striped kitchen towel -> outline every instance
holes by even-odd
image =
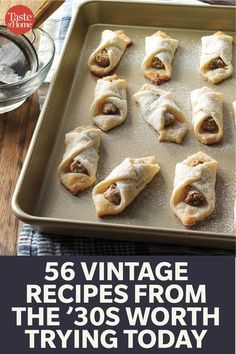
[[[24,225],[24,226],[21,232],[18,244],[18,255],[25,256],[48,256],[52,255],[59,256],[90,255],[161,255],[230,255],[234,255],[234,251],[227,251],[212,249],[192,247],[176,246],[170,245],[123,241],[111,240],[106,240],[94,238],[85,238],[80,236],[76,237],[69,235],[56,235],[42,234],[36,231],[29,225]]]
[[[51,82],[54,73],[58,65],[60,59],[60,55],[68,28],[71,20],[78,6],[81,2],[81,0],[66,0],[64,4],[47,19],[44,24],[43,29],[50,34],[54,41],[56,50],[55,51],[55,55],[53,63],[49,73],[45,81],[49,83]],[[44,50],[42,47],[42,51]],[[43,48],[43,42],[42,45]]]

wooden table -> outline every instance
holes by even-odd
[[[17,238],[22,225],[22,224],[14,215],[11,210],[11,200],[20,171],[27,152],[38,117],[40,111],[40,107],[45,98],[48,89],[48,85],[44,84],[39,91],[26,100],[22,106],[11,112],[0,115],[0,184],[0,255],[15,255],[16,253]]]
[[[1,171],[0,188],[0,255],[11,255],[15,254],[16,248],[17,235],[19,231],[20,223],[11,210],[11,198],[28,148],[37,120],[39,112],[39,102],[38,95],[36,92],[19,108],[11,112],[0,115],[0,167]]]
[[[37,120],[39,113],[39,96],[37,92],[31,97],[20,107],[16,110],[0,116],[0,201],[0,255],[12,255],[16,254],[16,250],[17,236],[21,227],[21,223],[19,221],[13,214],[11,210],[11,198],[31,139]],[[0,0],[0,24],[5,24],[5,14],[10,7],[21,3],[31,8],[34,13],[42,2],[42,0]]]

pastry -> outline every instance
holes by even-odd
[[[232,61],[232,49],[233,37],[224,33],[225,32],[217,31],[214,35],[206,36],[202,37],[202,52],[200,60],[200,73],[203,78],[213,84],[216,84],[228,78],[232,75],[233,70]]]
[[[170,204],[173,211],[182,222],[184,225],[189,226],[193,225],[202,221],[212,213],[215,207],[215,187],[216,175],[218,164],[213,158],[202,152],[198,152],[176,165],[174,184],[174,189],[171,197]]]
[[[93,190],[93,200],[95,207],[97,216],[101,217],[101,216],[117,214],[123,211],[135,198],[146,186],[159,171],[160,169],[159,164],[154,156],[148,156],[150,157],[131,159],[132,158],[127,158],[109,174],[107,178],[95,186]]]
[[[107,131],[121,124],[125,120],[127,113],[126,86],[126,82],[124,79],[120,79],[117,75],[112,75],[98,80],[95,90],[95,95],[94,100],[92,104],[90,112],[90,116],[94,124],[104,131]]]
[[[89,59],[88,64],[90,71],[97,76],[103,76],[107,75],[110,71],[116,67],[120,60],[127,46],[132,43],[131,39],[125,34],[123,30],[112,31],[110,30],[103,30],[100,43],[96,50],[91,54]]]
[[[194,130],[195,135],[199,141],[205,144],[213,144],[218,142],[221,140],[223,133],[223,112],[222,108],[223,102],[223,95],[210,89],[206,87],[202,87],[201,89],[196,89],[191,92],[191,101],[193,113],[192,122]]]
[[[177,143],[181,143],[187,131],[187,121],[184,115],[173,100],[172,95],[168,92],[159,89],[152,85],[148,84],[144,84],[138,92],[134,96],[135,101],[137,102],[139,106],[140,112],[143,117],[153,128],[159,132],[159,141],[168,141]]]
[[[162,83],[171,79],[172,73],[172,63],[174,56],[176,50],[178,46],[178,40],[172,38],[160,31],[159,31],[154,34],[145,38],[145,57],[142,64],[141,69],[145,77],[153,83],[158,85]]]
[[[100,144],[101,131],[93,126],[82,126],[66,134],[65,138],[66,150],[58,170],[59,177],[61,182],[72,194],[76,195],[80,192],[90,187],[96,180],[96,175],[98,159],[98,151]]]

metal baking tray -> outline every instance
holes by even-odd
[[[169,5],[162,3],[155,4],[147,1],[89,1],[83,3],[79,8],[69,31],[58,71],[37,125],[12,201],[13,210],[20,219],[31,224],[37,229],[44,232],[130,240],[138,240],[203,246],[230,249],[234,248],[235,238],[233,231],[233,221],[235,157],[235,132],[232,102],[235,98],[235,82],[233,77],[216,86],[204,82],[199,75],[198,70],[201,48],[201,36],[211,34],[218,30],[233,34],[235,22],[234,7],[211,6]],[[128,115],[124,124],[102,135],[97,181],[101,181],[116,166],[126,157],[138,157],[156,155],[162,170],[147,187],[125,211],[119,215],[102,219],[96,217],[91,195],[92,187],[77,197],[72,196],[60,183],[57,174],[57,169],[64,152],[64,134],[78,126],[90,123],[89,113],[97,78],[88,71],[87,62],[90,54],[99,42],[101,33],[105,28],[122,29],[133,39],[133,43],[126,51],[115,72],[128,81]],[[159,143],[157,134],[141,117],[132,96],[147,81],[141,73],[140,67],[144,54],[144,37],[153,34],[158,28],[179,40],[179,47],[173,63],[173,75],[172,80],[161,85],[162,89],[172,91],[175,99],[190,121],[191,117],[190,96],[191,90],[205,85],[222,92],[225,98],[224,109],[224,120],[225,132],[221,143],[211,147],[205,146],[197,141],[190,129],[181,145],[165,142]],[[206,220],[197,226],[190,228],[184,227],[170,209],[169,203],[173,185],[175,164],[201,149],[220,162],[216,186],[216,207],[214,213]]]

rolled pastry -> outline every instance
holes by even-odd
[[[112,75],[98,80],[95,90],[95,95],[94,100],[91,107],[90,114],[93,123],[97,125],[101,130],[107,131],[121,124],[125,120],[127,113],[126,86],[126,82],[124,79],[120,79],[117,75]]]
[[[181,143],[183,138],[187,131],[187,121],[184,115],[180,110],[173,100],[171,94],[168,92],[158,89],[152,85],[148,84],[144,84],[138,92],[134,96],[135,101],[137,102],[139,106],[140,112],[143,117],[153,128],[159,132],[159,141],[168,141],[177,143]]]
[[[65,138],[66,150],[61,163],[58,168],[58,172],[61,182],[71,193],[76,195],[80,192],[90,187],[96,180],[96,175],[98,159],[98,151],[100,144],[101,131],[93,126],[82,126],[66,134]]]
[[[202,37],[202,52],[200,60],[200,73],[203,78],[213,84],[216,84],[226,79],[231,76],[233,71],[232,60],[232,49],[233,37],[222,32],[218,31],[214,35],[206,36]]]
[[[171,79],[172,71],[172,63],[174,56],[176,50],[178,46],[178,40],[172,38],[160,31],[159,31],[154,34],[145,38],[145,57],[142,64],[141,69],[145,77],[153,83],[157,85],[162,83]]]
[[[212,213],[215,207],[215,187],[216,175],[218,164],[213,158],[202,152],[198,152],[176,165],[174,184],[174,188],[170,202],[171,207],[173,211],[185,226],[190,226],[200,222]]]
[[[127,46],[132,43],[131,39],[125,34],[123,30],[112,31],[110,30],[103,30],[100,43],[97,48],[90,56],[88,63],[89,68],[92,73],[98,76],[103,76],[107,75],[110,71],[116,67],[120,60]]]
[[[221,140],[223,133],[223,112],[222,108],[223,102],[223,96],[220,92],[215,92],[207,87],[203,87],[200,89],[196,89],[191,92],[191,101],[193,113],[192,122],[194,130],[195,135],[199,141],[205,144],[213,144],[218,142]]]
[[[154,156],[149,156],[149,157],[133,159],[127,158],[109,174],[107,178],[95,186],[93,190],[93,200],[95,207],[97,216],[101,217],[107,215],[117,214],[123,211],[135,198],[146,186],[159,171],[160,168]]]

